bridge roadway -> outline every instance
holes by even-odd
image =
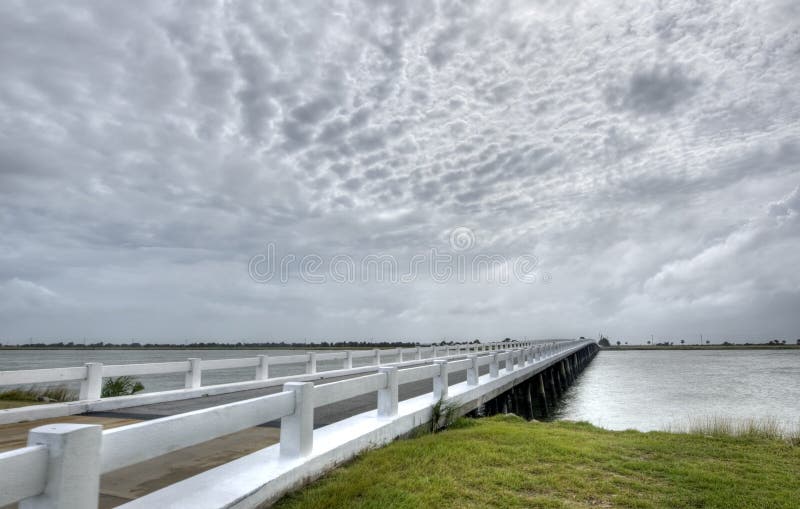
[[[241,391],[230,393],[183,400],[158,403],[126,408],[112,411],[86,413],[89,416],[123,419],[149,420],[235,402],[281,392],[282,385]],[[377,394],[374,393],[315,408],[314,413],[314,429],[318,428],[370,410],[374,410],[376,406]],[[431,379],[404,384],[399,386],[399,400],[403,400],[434,391]],[[452,372],[448,377],[450,385],[466,381],[466,371]],[[315,385],[321,385],[366,375],[360,374],[314,381]],[[277,420],[261,425],[267,427],[278,427],[281,423]],[[488,374],[489,366],[481,366],[480,375]],[[501,360],[501,369],[505,366]]]

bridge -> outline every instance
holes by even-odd
[[[181,362],[108,366],[93,364],[72,368],[0,372],[0,385],[81,380],[81,400],[74,402],[0,411],[0,423],[78,415],[135,416],[142,421],[110,429],[84,424],[45,424],[29,431],[26,447],[0,453],[0,470],[7,474],[0,478],[0,506],[20,502],[20,508],[74,508],[97,507],[101,476],[257,426],[272,425],[279,429],[278,442],[122,504],[124,508],[167,507],[256,507],[272,501],[363,451],[389,442],[431,422],[434,404],[441,401],[455,406],[460,414],[511,411],[530,416],[536,405],[548,412],[548,401],[564,390],[598,350],[592,341],[570,341],[506,343],[401,349],[336,352],[204,361],[196,358]],[[184,371],[185,389],[115,398],[99,398],[103,377]],[[200,378],[203,369],[225,369],[254,366],[255,380],[203,387]],[[279,363],[303,363],[306,373],[270,379],[269,366]],[[317,372],[317,360],[341,360],[342,368]],[[369,365],[354,366],[354,359],[368,359]]]

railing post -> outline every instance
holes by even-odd
[[[316,353],[314,352],[308,352],[308,359],[306,363],[306,374],[312,374],[317,372]]]
[[[41,494],[24,500],[19,503],[20,509],[94,509],[98,508],[100,473],[100,455],[102,440],[102,425],[70,424],[51,424],[32,429],[28,435],[28,445],[46,445],[48,450],[48,460],[45,489]]]
[[[202,373],[201,364],[201,359],[197,358],[189,358],[190,367],[185,376],[185,388],[189,389],[192,388],[199,388],[201,385],[201,377]]]
[[[373,351],[375,358],[375,365],[378,366],[380,365],[380,350],[378,349],[374,349]]]
[[[416,346],[415,355],[415,360],[421,360],[422,357],[421,348],[420,346]]]
[[[349,349],[346,353],[346,356],[344,364],[345,369],[351,369],[353,366],[353,351]]]
[[[269,378],[269,374],[268,355],[258,355],[259,364],[256,368],[256,380],[265,380]]]
[[[377,413],[379,417],[393,417],[397,415],[398,411],[399,392],[398,377],[398,370],[396,366],[378,367],[378,373],[385,373],[387,378],[387,383],[385,388],[378,390]]]
[[[448,379],[448,360],[434,360],[433,363],[439,366],[439,373],[433,376],[433,391],[434,399],[438,401],[447,397],[449,384]]]
[[[87,363],[85,364],[87,372],[86,377],[81,383],[79,396],[80,400],[95,400],[101,398],[102,382],[102,363]]]
[[[295,408],[292,414],[281,418],[279,454],[282,458],[296,458],[306,456],[310,453],[313,447],[313,431],[314,409],[313,396],[314,384],[310,382],[290,382],[283,385],[283,391],[290,391],[294,393],[295,403]]]
[[[491,353],[490,372],[490,378],[497,378],[499,375],[499,370],[498,353]]]
[[[507,353],[506,364],[506,373],[510,373],[513,372],[514,368],[514,351],[510,349]]]
[[[469,355],[468,358],[470,361],[470,365],[467,370],[467,384],[471,386],[478,385],[479,374],[478,361],[478,355]]]

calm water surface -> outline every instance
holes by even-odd
[[[725,351],[710,350],[706,351],[601,351],[566,394],[556,414],[556,418],[585,421],[609,429],[662,430],[687,424],[692,417],[719,416],[736,418],[771,417],[779,420],[787,427],[800,426],[800,351],[792,350]]]

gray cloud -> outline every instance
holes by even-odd
[[[587,335],[600,330],[619,337],[706,335],[760,334],[752,323],[772,324],[762,333],[793,338],[800,325],[791,305],[800,299],[795,252],[800,248],[797,187],[800,182],[800,129],[795,2],[771,0],[762,4],[621,2],[422,1],[185,3],[157,1],[128,4],[0,2],[0,339],[94,337],[108,339],[403,337],[409,339]],[[256,284],[247,276],[247,262],[270,242],[293,255],[393,255],[401,264],[433,248],[447,250],[450,230],[468,224],[478,239],[471,254],[535,255],[552,279],[548,284],[437,283],[424,276],[410,284],[306,284],[294,272],[287,284]]]
[[[690,77],[684,67],[674,64],[666,64],[638,70],[634,72],[623,86],[612,86],[606,91],[608,104],[614,108],[628,109],[640,114],[669,113],[679,104],[689,99],[701,84],[699,79]]]

